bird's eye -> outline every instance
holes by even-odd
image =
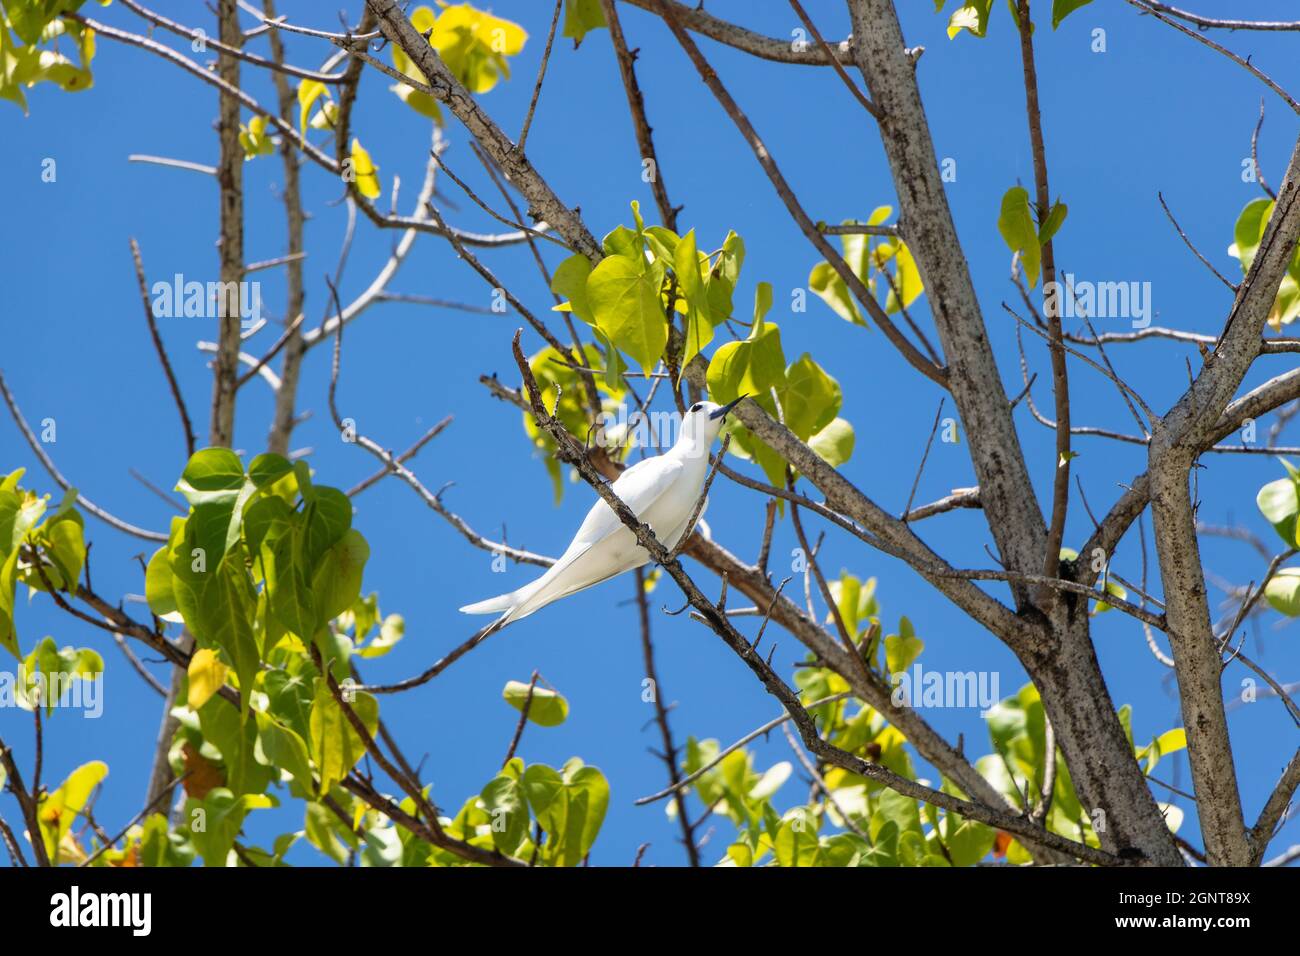
[[[702,407],[702,403],[696,403],[691,407],[690,411],[695,412],[699,411]]]

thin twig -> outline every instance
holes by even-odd
[[[635,573],[634,581],[646,680],[650,681],[652,700],[663,749],[661,756],[667,769],[670,786],[677,786],[682,778],[678,763],[678,749],[672,734],[668,718],[668,708],[664,705],[662,691],[655,659],[651,630],[648,600],[646,595],[644,569],[638,568]],[[682,843],[686,850],[689,866],[699,867],[701,861],[683,790],[677,789],[674,795],[679,825],[682,830]]]
[[[1266,181],[1258,156],[1258,142],[1265,116],[1265,100],[1261,97],[1259,118],[1251,136],[1251,158],[1256,178],[1264,192],[1272,199],[1276,200],[1277,196],[1275,192]]]
[[[790,5],[826,55],[828,61],[840,78],[867,112],[875,119],[880,120],[881,116],[879,109],[853,81],[839,61],[809,15],[798,0],[789,0]]]
[[[1226,278],[1195,246],[1180,225],[1172,213],[1163,197],[1162,192],[1158,191],[1157,196],[1162,208],[1173,227],[1188,248],[1201,263],[1208,269],[1235,295],[1239,287]],[[1094,330],[1094,341],[1097,335]]]
[[[634,805],[641,806],[666,798],[681,790],[685,789],[724,760],[728,756],[752,741],[763,736],[791,719],[791,715],[787,712],[769,721],[720,751],[708,762],[673,786],[634,801]],[[851,697],[852,693],[847,691],[825,697],[805,705],[808,710]]]
[[[504,759],[501,767],[507,766],[514,757],[524,731],[540,674],[535,668],[531,676],[526,695],[517,724]]]
[[[174,779],[147,805],[138,812],[115,836],[103,842],[99,849],[79,864],[80,868],[89,867],[102,855],[111,848],[128,833],[130,829],[161,805],[167,802],[177,785],[181,783],[191,775],[187,770],[182,776]]]
[[[0,372],[0,395],[4,400],[15,422],[27,441],[29,446],[53,479],[65,491],[71,490],[72,486],[62,474],[44,449],[19,409],[6,383],[2,372]],[[149,541],[166,542],[170,539],[168,535],[139,528],[116,517],[93,503],[79,492],[76,497],[77,503],[84,509],[113,527],[126,533]]]
[[[448,415],[427,431],[413,444],[405,451],[392,460],[397,464],[401,464],[413,457],[430,441],[441,433],[453,421],[453,416]],[[352,487],[346,493],[349,498],[355,497],[379,481],[386,476],[394,473],[390,467],[385,466]]]
[[[187,458],[194,455],[196,446],[193,427],[174,372],[161,338],[150,299],[139,247],[136,239],[130,238],[130,246],[136,275],[149,332],[175,404],[179,413],[183,429],[187,454]]]
[[[910,491],[906,506],[900,520],[907,522],[910,513],[924,468],[930,452],[935,435],[939,426],[945,399],[941,398],[929,436]]]
[[[217,173],[216,167],[195,162],[181,160],[145,154],[129,154],[127,158],[128,162],[146,163],[196,172],[215,177]]]
[[[1226,57],[1249,72],[1285,101],[1292,110],[1300,114],[1300,104],[1285,90],[1267,75],[1252,64],[1248,58],[1243,58],[1199,33],[1168,17],[1164,16],[1156,6],[1146,0],[1126,0],[1130,5],[1151,15]]]
[[[537,106],[550,57],[559,18],[564,0],[556,0],[555,6],[550,24],[547,38],[529,105],[518,140],[518,148],[522,153],[525,148],[527,138]]]

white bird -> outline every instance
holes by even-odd
[[[611,490],[643,523],[649,525],[662,545],[670,551],[692,530],[687,528],[709,470],[709,452],[728,414],[745,395],[724,406],[709,402],[694,403],[683,417],[678,439],[667,453],[642,460],[625,471],[612,483]],[[495,630],[530,615],[548,604],[648,563],[650,555],[602,498],[593,505],[566,551],[541,577],[512,592],[459,608],[466,614],[502,613],[491,629]]]

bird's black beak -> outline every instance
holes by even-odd
[[[723,418],[745,398],[748,397],[745,393],[738,397],[738,398],[714,411],[709,415],[710,419],[716,419]]]

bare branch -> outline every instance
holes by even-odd
[[[62,474],[46,452],[19,409],[1,371],[0,373],[0,392],[16,424],[33,452],[56,483],[65,491],[72,490],[72,485]],[[116,529],[145,540],[160,542],[169,541],[168,535],[143,529],[122,520],[96,505],[79,492],[76,499],[79,506]]]
[[[1293,795],[1300,784],[1300,749],[1298,749],[1289,762],[1277,784],[1271,793],[1255,825],[1250,831],[1251,851],[1251,865],[1258,865],[1264,855],[1278,825],[1288,813]]]
[[[215,177],[217,173],[216,167],[199,163],[144,154],[130,154],[127,158],[129,162],[145,163],[187,170]]]
[[[174,372],[159,333],[155,316],[149,297],[140,251],[136,240],[132,237],[130,244],[136,275],[149,332],[180,417],[185,441],[187,458],[192,457],[196,448],[193,427]]]
[[[600,0],[610,33],[612,46],[616,55],[642,162],[651,164],[652,175],[650,182],[663,225],[672,231],[677,232],[677,210],[669,199],[648,120],[643,96],[637,80],[634,64],[637,53],[629,50],[614,0]]]
[[[564,0],[556,0],[544,50],[540,63],[537,77],[518,141],[518,148],[522,151],[525,147],[527,136],[533,120],[541,92],[549,61],[560,15]]]
[[[1132,6],[1151,15],[1226,57],[1249,72],[1285,101],[1292,110],[1300,114],[1300,104],[1288,93],[1267,75],[1252,64],[1248,58],[1243,58],[1199,33],[1188,28],[1175,20],[1163,15],[1160,10],[1161,4],[1152,3],[1148,0],[1125,0]]]
[[[826,52],[820,45],[794,43],[787,39],[769,38],[709,14],[701,7],[668,0],[661,5],[661,0],[622,0],[624,2],[665,17],[664,9],[687,29],[765,60],[784,63],[823,66],[830,65]],[[834,55],[842,63],[852,63],[851,41],[847,39],[833,44]]]

